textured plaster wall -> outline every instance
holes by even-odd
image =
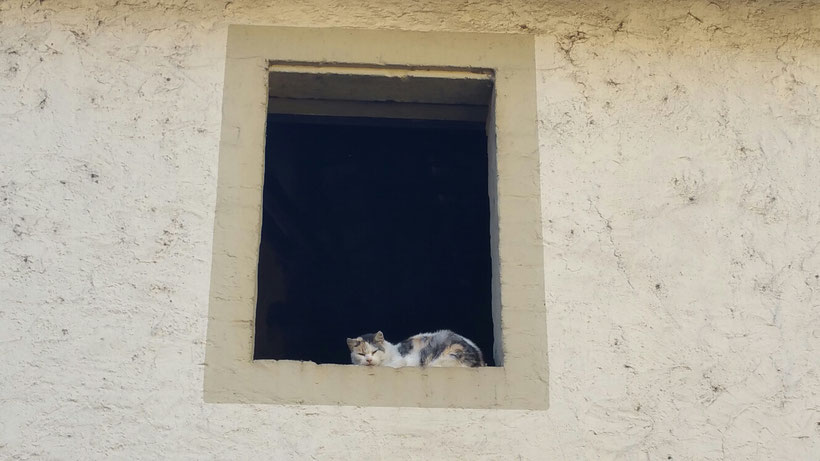
[[[257,1],[0,1],[0,458],[5,459],[368,459],[819,459],[820,452],[820,6],[811,2],[669,1],[527,2]],[[226,23],[538,33],[538,81],[550,367],[550,410],[543,412],[203,404],[202,381]]]

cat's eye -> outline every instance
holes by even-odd
[[[358,355],[363,356],[367,355],[363,353],[358,353]]]

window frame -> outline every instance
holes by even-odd
[[[232,25],[228,29],[214,230],[204,384],[204,401],[214,403],[258,403],[471,408],[544,409],[548,408],[548,378],[539,154],[537,140],[534,37],[527,35],[389,31]],[[487,130],[488,137],[494,336],[497,367],[463,368],[400,368],[365,367],[284,360],[253,360],[258,254],[261,235],[266,123],[268,111],[268,83],[271,65],[284,63],[379,68],[432,69],[445,75],[485,68],[494,74],[494,85]]]

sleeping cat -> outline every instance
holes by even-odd
[[[347,343],[351,353],[351,362],[356,365],[397,367],[476,367],[485,365],[480,349],[470,340],[449,330],[440,330],[433,333],[421,333],[406,339],[399,344],[395,345],[385,340],[382,331],[372,334],[365,334],[355,338],[347,338]]]

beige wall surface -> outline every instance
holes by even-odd
[[[516,2],[385,1],[22,1],[0,3],[0,459],[443,459],[819,459],[820,447],[820,6],[815,2],[668,1]],[[227,24],[525,33],[537,34],[536,46],[550,398],[549,411],[520,411],[212,404],[203,402],[203,370]]]

